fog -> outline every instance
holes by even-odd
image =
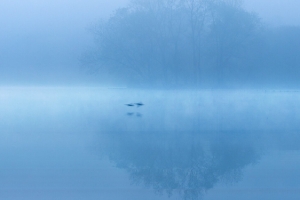
[[[0,112],[0,199],[13,200],[58,199],[112,199],[204,200],[217,199],[258,199],[291,200],[300,198],[300,145],[300,95],[299,91],[300,75],[300,18],[298,12],[300,4],[297,0],[108,0],[17,0],[13,1],[1,0],[0,8]]]
[[[94,48],[94,35],[91,31],[100,20],[106,20],[113,14],[116,9],[128,6],[129,0],[109,1],[79,1],[38,1],[32,0],[24,2],[19,1],[13,2],[4,0],[0,2],[1,15],[0,22],[2,29],[0,36],[1,41],[0,54],[1,85],[34,85],[38,84],[45,85],[70,85],[74,84],[78,85],[97,85],[101,84],[112,85],[125,85],[128,83],[120,82],[118,77],[103,81],[100,74],[90,73],[89,67],[83,66],[82,59],[84,54]],[[279,1],[267,1],[245,0],[242,5],[247,11],[256,13],[266,27],[271,26],[297,26],[300,24],[298,15],[297,15],[299,4],[297,0]]]
[[[298,92],[227,90],[204,90],[200,91],[188,90],[154,90],[150,91],[83,87],[2,87],[0,91],[0,160],[0,197],[4,199],[90,199],[156,199],[169,200],[228,199],[292,199],[299,198],[299,140],[300,96]],[[123,103],[137,102],[142,99],[144,106],[128,106]]]
[[[284,26],[288,25],[295,26],[299,26],[300,22],[299,16],[298,16],[296,7],[297,8],[299,5],[299,1],[295,0],[285,0],[287,1],[279,0],[261,0],[263,1],[255,0],[245,0],[244,2],[244,6],[247,10],[258,13],[264,22],[273,26]]]
[[[120,0],[115,2],[109,1],[45,1],[38,1],[34,0],[24,1],[7,1],[5,0],[0,2],[0,22],[2,29],[0,36],[1,43],[0,52],[1,57],[0,61],[1,81],[1,85],[58,85],[83,84],[93,78],[85,76],[83,71],[80,67],[80,56],[92,43],[91,34],[89,30],[92,25],[103,18],[108,18],[116,7],[124,5],[124,1]]]

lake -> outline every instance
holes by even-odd
[[[243,200],[258,199],[287,200],[300,199],[300,122],[300,93],[296,90],[138,90],[122,88],[76,87],[0,87],[0,199],[13,200],[83,199],[88,200],[100,199],[113,200],[156,199],[160,200],[229,199],[238,199]]]

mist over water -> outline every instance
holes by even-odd
[[[299,68],[300,34],[298,11],[299,3],[294,0],[277,1],[233,0],[118,0],[35,1],[13,2],[4,0],[0,2],[0,24],[3,28],[0,37],[0,199],[13,200],[58,199],[106,199],[110,200],[137,199],[179,200],[254,199],[299,199],[300,151],[300,92],[299,88],[300,72]]]
[[[298,197],[299,182],[296,177],[299,173],[299,122],[299,92],[295,90],[288,91],[240,90],[140,90],[75,87],[7,87],[1,89],[0,103],[1,159],[1,192],[0,197],[6,199],[100,199],[138,199],[213,199],[236,198],[247,199],[251,190],[251,198],[293,199]],[[128,103],[144,103],[142,106],[127,106]],[[290,194],[286,197],[287,188]],[[260,190],[265,190],[262,195]]]

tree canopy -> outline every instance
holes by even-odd
[[[94,30],[96,49],[91,57],[101,74],[105,74],[117,79],[127,85],[132,85],[155,87],[169,87],[202,86],[206,84],[214,86],[224,85],[243,80],[251,73],[258,74],[258,66],[263,65],[261,55],[266,53],[267,47],[260,46],[267,43],[262,33],[262,24],[257,15],[246,11],[242,7],[240,1],[232,0],[132,0],[130,4],[126,7],[116,10],[109,20],[99,23]]]

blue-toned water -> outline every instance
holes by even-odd
[[[259,90],[159,90],[131,90],[124,88],[115,89],[83,87],[1,87],[0,95],[0,199],[12,200],[53,199],[83,199],[87,200],[102,199],[112,200],[137,199],[202,199],[206,200],[219,199],[239,199],[243,200],[258,199],[300,199],[300,193],[300,122],[300,95],[299,91]],[[128,106],[124,104],[141,102],[145,105]]]

